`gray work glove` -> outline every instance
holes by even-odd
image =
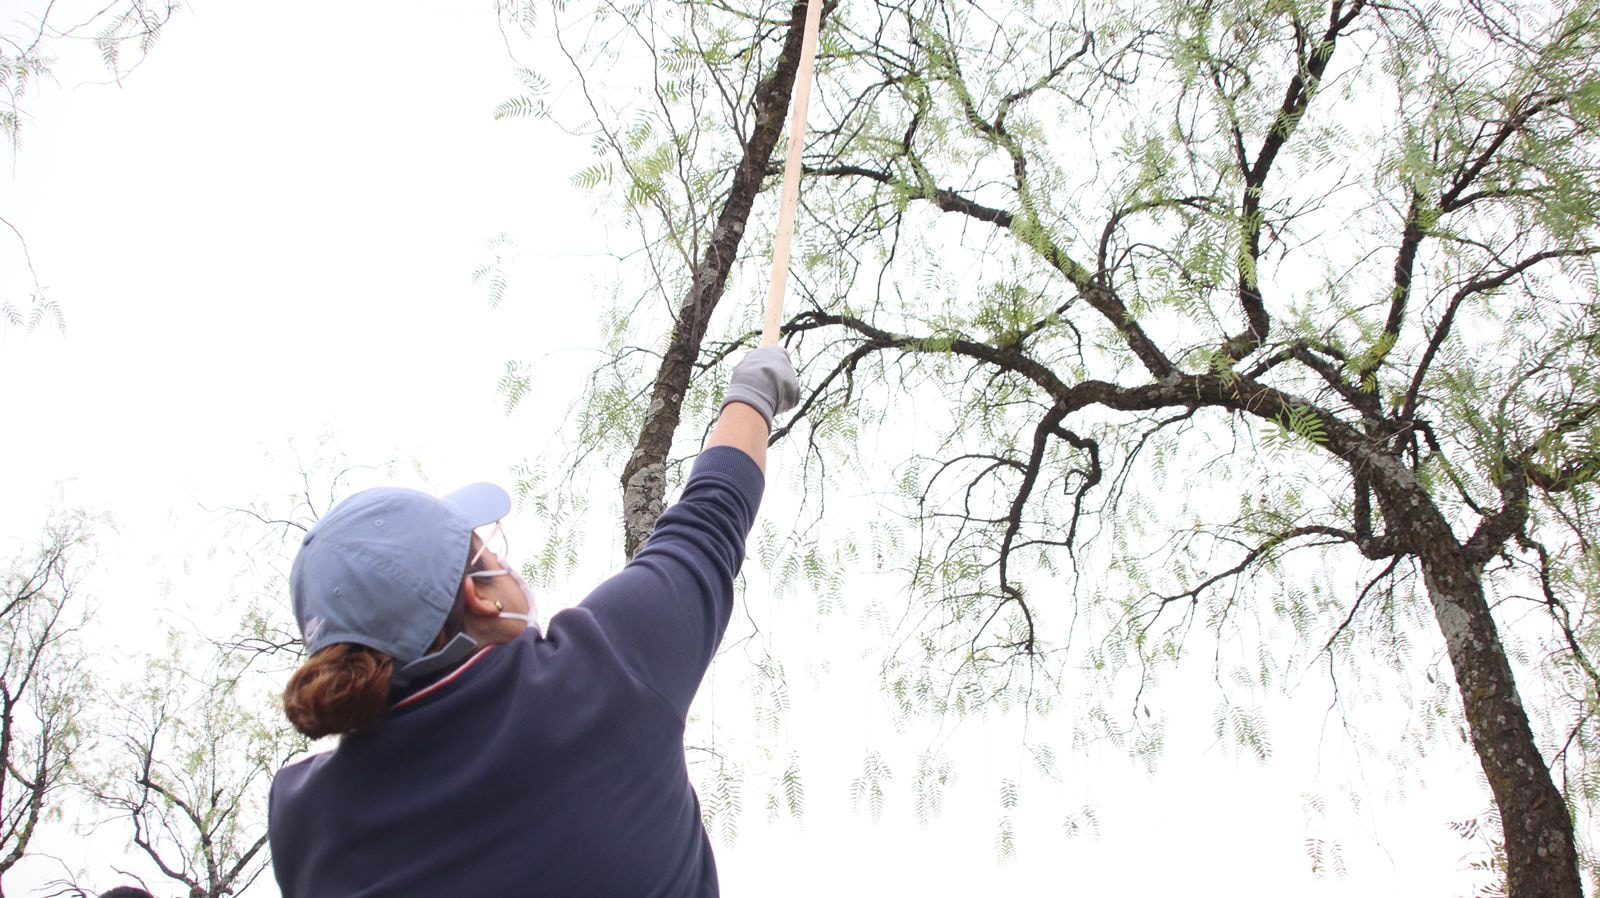
[[[763,416],[770,430],[775,416],[796,407],[800,397],[800,387],[796,373],[784,348],[780,346],[768,346],[749,351],[733,370],[723,404],[738,402],[751,406]]]

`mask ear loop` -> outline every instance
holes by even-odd
[[[476,572],[469,576],[479,576],[483,577],[505,575],[509,576],[522,592],[526,600],[529,609],[528,613],[511,612],[500,610],[496,617],[522,622],[530,629],[542,634],[537,622],[536,611],[536,599],[531,588],[517,571],[513,569],[489,572]]]

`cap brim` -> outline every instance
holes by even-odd
[[[480,482],[467,485],[442,497],[442,501],[460,510],[468,519],[470,527],[475,528],[501,520],[511,511],[511,501],[509,495],[500,487],[492,483]]]

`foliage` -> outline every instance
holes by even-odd
[[[51,1],[0,28],[0,135],[9,145],[13,159],[20,150],[22,138],[31,118],[25,106],[37,85],[56,76],[57,49],[70,47],[74,41],[85,40],[95,49],[102,65],[117,83],[143,61],[180,5],[177,0],[117,0],[107,5],[97,4],[87,7]],[[15,240],[13,268],[28,275],[22,291],[30,295],[25,309],[9,295],[19,288],[0,282],[0,334],[6,326],[30,331],[48,319],[65,328],[59,306],[46,295],[19,227],[0,214],[0,219]]]
[[[306,747],[305,740],[286,726],[269,681],[251,674],[236,658],[222,652],[205,664],[196,665],[175,634],[168,637],[169,655],[151,659],[137,682],[126,687],[107,732],[117,747],[95,779],[94,798],[130,828],[132,842],[168,879],[185,887],[190,895],[216,898],[244,891],[267,867],[267,801],[272,777],[283,764]]]
[[[893,772],[877,751],[869,751],[865,757],[860,775],[852,780],[850,790],[852,801],[858,808],[864,805],[875,824],[881,819],[887,800],[887,786],[893,778]]]
[[[91,691],[78,636],[88,613],[79,589],[92,547],[94,522],[81,512],[59,513],[46,523],[37,548],[8,560],[0,585],[0,637],[5,649],[0,668],[0,879],[28,853],[39,823],[57,811],[89,738],[85,710]]]
[[[124,662],[99,691],[94,720],[99,744],[80,765],[82,794],[92,807],[75,806],[70,817],[90,837],[122,836],[136,867],[191,896],[246,895],[270,864],[267,842],[267,800],[272,777],[291,757],[307,749],[306,741],[289,727],[278,700],[287,672],[301,658],[300,638],[289,614],[287,581],[290,562],[304,532],[368,470],[320,444],[307,452],[291,445],[288,454],[296,487],[279,495],[222,511],[208,531],[204,558],[178,558],[186,580],[203,583],[203,571],[231,581],[203,595],[202,623],[193,619]],[[61,894],[98,894],[68,879]],[[179,596],[166,595],[166,612],[178,613]]]
[[[1503,709],[1533,708],[1538,741],[1575,813],[1593,819],[1595,616],[1591,608],[1600,385],[1596,378],[1600,163],[1595,131],[1600,31],[1594,4],[1267,2],[972,6],[925,0],[891,7],[842,7],[824,34],[787,341],[809,387],[796,419],[777,430],[803,467],[807,509],[791,558],[809,555],[831,493],[898,483],[900,504],[870,526],[897,531],[911,610],[884,666],[883,687],[909,713],[963,715],[1012,706],[1046,713],[1069,682],[1083,699],[1077,742],[1111,739],[1140,757],[1160,751],[1163,724],[1147,700],[1165,672],[1197,650],[1216,659],[1218,739],[1265,759],[1272,743],[1253,694],[1299,680],[1288,673],[1321,666],[1330,682],[1383,683],[1429,723],[1382,748],[1396,763],[1469,729],[1504,814],[1548,779],[1538,770],[1525,789],[1488,728],[1487,694]],[[718,36],[777,16],[684,2],[638,22],[599,11],[586,18],[577,71],[635,41],[654,51],[644,77],[584,86],[598,161],[579,179],[628,211],[645,261],[615,319],[629,323],[591,407],[615,408],[641,395],[626,361],[658,340],[666,310],[640,301],[678,295],[731,148],[707,112],[744,109],[750,59],[772,45],[767,31],[741,55]],[[701,348],[697,384],[716,383],[722,360],[753,338],[756,302],[721,316]],[[622,443],[620,427],[579,433],[578,459]],[[1508,877],[1538,874],[1530,845],[1511,850]],[[1453,701],[1435,674],[1442,649],[1460,689]],[[1529,734],[1515,738],[1519,758],[1540,757]],[[1518,701],[1509,664],[1528,685]]]

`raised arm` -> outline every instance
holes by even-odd
[[[735,369],[718,421],[692,471],[681,498],[660,517],[652,534],[624,570],[599,586],[581,604],[601,626],[618,658],[631,674],[659,694],[683,718],[720,642],[733,608],[733,581],[744,559],[745,543],[764,489],[764,464],[772,417],[794,407],[800,394],[795,372],[781,346],[750,351]]]

